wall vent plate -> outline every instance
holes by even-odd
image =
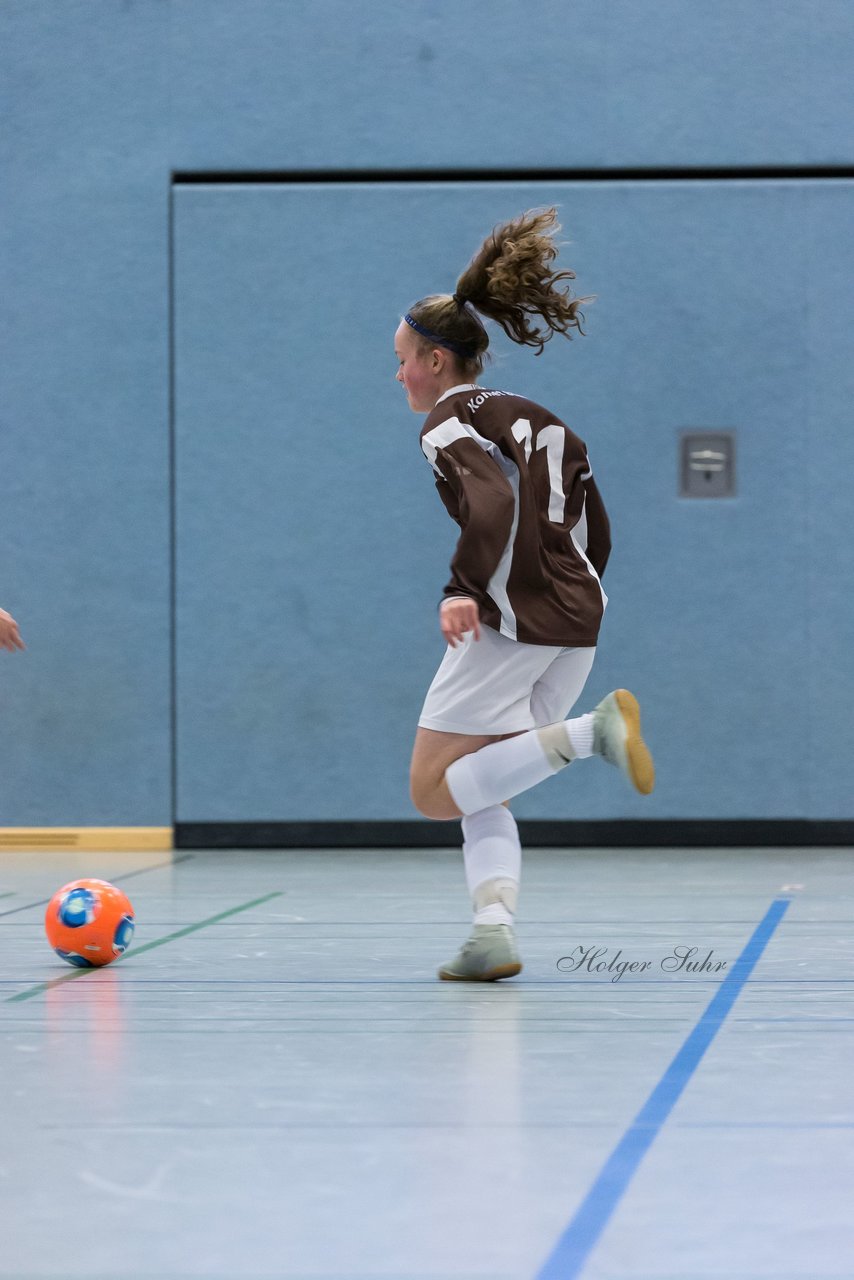
[[[731,431],[688,430],[681,433],[680,442],[680,481],[679,496],[689,498],[722,498],[735,496],[735,433]]]

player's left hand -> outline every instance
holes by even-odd
[[[440,610],[440,626],[447,643],[453,648],[461,642],[465,633],[473,631],[475,641],[480,639],[480,622],[477,602],[468,598],[451,598],[443,601]]]

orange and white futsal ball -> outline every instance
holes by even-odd
[[[49,943],[62,959],[77,967],[95,967],[109,964],[125,952],[131,941],[135,924],[133,907],[125,894],[114,885],[99,879],[80,879],[65,885],[56,892],[48,904],[45,915],[45,930]]]

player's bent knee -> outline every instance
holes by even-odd
[[[442,815],[431,794],[413,786],[411,790],[411,796],[412,802],[417,811],[424,817],[435,820],[441,820]]]
[[[425,785],[423,781],[413,778],[411,782],[410,792],[413,805],[421,815],[429,819],[439,821],[452,820],[461,816],[452,801],[448,798],[442,795],[443,788],[433,785]]]
[[[456,807],[449,804],[432,803],[424,806],[416,806],[421,814],[426,818],[437,821],[448,821],[459,820],[461,815],[456,809]]]

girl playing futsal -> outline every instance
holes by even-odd
[[[412,306],[395,333],[398,376],[414,412],[427,414],[420,440],[444,505],[461,530],[440,610],[440,625],[448,647],[419,717],[411,769],[412,800],[422,815],[439,820],[462,818],[465,873],[474,908],[473,932],[456,957],[438,971],[443,980],[493,981],[522,970],[512,927],[519,889],[521,854],[517,825],[505,802],[578,759],[596,755],[619,767],[639,792],[649,794],[654,786],[654,765],[641,735],[638,703],[626,689],[610,693],[591,713],[566,720],[590,673],[606,598],[600,582],[610,551],[609,523],[582,441],[550,411],[519,395],[478,386],[489,339],[480,315],[496,321],[513,341],[541,350],[552,335],[580,328],[580,305],[559,282],[576,278],[570,270],[554,272],[556,209],[528,212],[493,231],[456,284],[455,293],[428,296]]]

